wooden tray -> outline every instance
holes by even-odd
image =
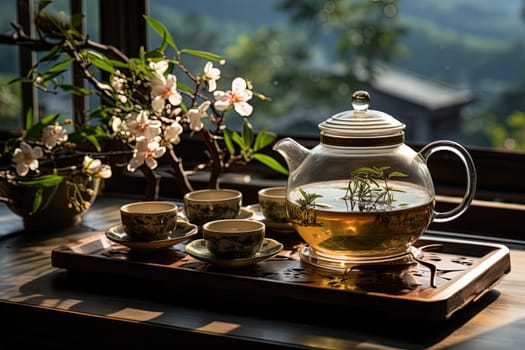
[[[356,311],[386,313],[390,316],[431,320],[447,320],[456,312],[479,298],[498,283],[511,270],[509,249],[504,245],[438,237],[427,234],[418,241],[416,246],[437,245],[438,250],[424,251],[421,259],[424,263],[416,263],[397,269],[387,271],[375,268],[359,268],[345,274],[315,267],[301,260],[298,252],[305,246],[298,240],[290,239],[279,254],[255,265],[238,269],[224,269],[196,260],[184,252],[185,242],[153,254],[135,253],[130,249],[108,240],[102,232],[79,242],[55,248],[52,252],[52,266],[73,272],[94,273],[130,279],[138,283],[156,283],[159,287],[195,295],[205,295],[236,303],[253,302],[289,306],[296,303],[300,307],[311,305],[346,308]],[[431,274],[426,262],[436,266],[435,287],[431,286]]]

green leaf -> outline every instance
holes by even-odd
[[[233,156],[235,153],[235,149],[232,140],[234,131],[231,130],[226,128],[223,133],[224,133],[224,138],[225,144],[230,155],[231,156]]]
[[[25,129],[28,130],[32,128],[33,126],[34,121],[33,118],[33,112],[32,108],[29,108],[26,114],[25,123]]]
[[[114,73],[114,68],[110,60],[109,60],[104,56],[99,53],[97,53],[93,51],[85,51],[87,56],[91,63],[97,67],[98,68],[109,73]]]
[[[96,149],[98,153],[99,152],[103,149],[102,148],[99,142],[97,137],[94,135],[86,135],[85,138],[85,140],[89,141]]]
[[[61,71],[61,72],[65,71],[65,67],[66,68],[75,60],[72,58],[65,60],[57,63],[50,68],[49,70],[50,72],[54,72]]]
[[[52,191],[48,194],[46,202],[42,205],[43,197],[43,188],[39,188],[35,191],[35,195],[33,203],[32,211],[31,211],[30,215],[34,215],[37,212],[43,210],[48,207],[51,203],[54,197],[58,191],[58,185],[52,189]]]
[[[128,68],[128,64],[124,62],[117,60],[109,59],[108,62],[110,62],[111,65],[116,68]]]
[[[275,159],[272,157],[268,155],[261,153],[253,153],[252,157],[270,168],[282,174],[287,175],[288,175],[288,170]]]
[[[160,22],[148,16],[145,15],[143,16],[150,26],[161,38],[165,39],[170,46],[177,51],[178,51],[178,49],[171,35],[164,25]]]
[[[8,82],[8,85],[11,84],[19,82],[22,83],[33,83],[33,79],[24,77],[18,77],[13,79]]]
[[[393,177],[404,177],[408,176],[407,174],[397,171],[391,171],[393,172],[389,173],[388,177],[389,179]]]
[[[41,84],[45,85],[43,83],[52,79],[67,71],[68,70],[62,69],[64,70],[56,71],[49,71],[41,74],[40,77],[42,80]]]
[[[42,210],[48,207],[52,202],[53,198],[56,194],[58,191],[59,186],[57,185],[58,186],[54,186],[53,190],[51,191],[47,197],[47,199],[44,205],[42,207],[42,205],[38,208],[36,209]]]
[[[59,184],[64,181],[64,176],[57,175],[53,174],[48,174],[50,175],[44,175],[37,177],[32,180],[24,181],[20,181],[19,180],[18,185],[27,187],[36,188],[50,187],[55,186]]]
[[[145,62],[145,57],[141,58],[143,59],[136,59],[138,58],[130,59],[129,64],[129,69],[138,73],[141,73],[147,76],[153,76],[153,71]]]
[[[85,96],[93,94],[88,90],[88,89],[74,85],[64,84],[63,85],[59,85],[59,87],[68,92],[75,95],[80,96]]]
[[[234,131],[231,135],[232,136],[232,140],[244,150],[249,148],[249,145],[245,145],[244,143],[244,139],[238,133]]]
[[[145,61],[145,54],[146,54],[145,50],[143,46],[141,46],[139,50],[139,57],[140,61]]]
[[[364,166],[366,167],[361,167],[357,169],[352,172],[352,175],[366,174],[373,175],[377,174],[377,169],[372,167],[368,167]]]
[[[39,60],[39,62],[54,61],[60,56],[59,52],[60,48],[60,45],[55,45]]]
[[[146,59],[155,61],[164,59],[164,52],[159,49],[154,49],[156,50],[149,51],[145,53],[145,57]]]
[[[177,81],[177,87],[182,90],[187,92],[192,93],[196,90],[195,89],[190,87],[187,85],[183,83],[178,80]]]
[[[103,127],[99,125],[95,126],[85,126],[81,129],[69,134],[68,140],[74,143],[79,144],[83,142],[88,142],[95,147],[97,152],[101,152],[102,148],[99,142],[99,139],[105,139],[109,137]]]
[[[243,121],[243,128],[242,135],[244,142],[245,147],[249,147],[252,145],[254,133],[253,135],[253,128],[251,124],[247,119],[248,118],[244,118]]]
[[[58,112],[57,114],[54,114],[46,116],[40,119],[39,123],[45,126],[55,123],[59,116]]]
[[[198,50],[188,49],[182,49],[180,52],[207,59],[215,61],[219,61],[224,60],[224,57],[218,55],[210,52]]]
[[[265,128],[257,134],[254,145],[253,149],[256,151],[260,150],[271,144],[277,137],[277,134],[272,132],[267,132]]]
[[[43,188],[40,188],[35,191],[35,197],[34,197],[32,209],[31,214],[33,214],[39,209],[42,202],[43,196]]]

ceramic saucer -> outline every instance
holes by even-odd
[[[198,231],[197,225],[182,221],[178,221],[176,229],[169,232],[168,236],[166,239],[151,241],[139,241],[131,239],[124,230],[122,225],[117,225],[110,228],[105,232],[107,238],[112,241],[136,250],[155,250],[164,249],[189,239],[196,235]]]
[[[204,239],[197,239],[186,245],[185,250],[188,254],[194,258],[208,263],[214,265],[231,268],[237,268],[252,265],[269,258],[279,253],[283,248],[283,244],[275,240],[269,238],[265,238],[261,247],[257,253],[253,257],[234,259],[223,259],[215,258],[208,250]]]
[[[247,219],[252,218],[252,217],[254,214],[253,210],[250,209],[246,207],[241,207],[241,211],[238,216],[233,219]],[[178,214],[179,218],[183,218],[182,219],[187,221],[188,220],[184,212],[185,211],[181,209]]]
[[[256,220],[261,221],[265,223],[268,229],[273,230],[280,233],[296,233],[292,223],[288,222],[276,222],[268,219],[263,215],[261,206],[258,204],[248,205],[246,209],[252,210],[253,214],[252,218]]]

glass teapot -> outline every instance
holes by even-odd
[[[286,198],[286,208],[288,217],[299,234],[307,244],[300,254],[302,259],[317,266],[337,269],[371,263],[388,263],[404,259],[407,254],[419,254],[413,245],[432,222],[444,222],[452,220],[464,213],[474,198],[476,185],[476,170],[472,159],[466,149],[456,142],[445,140],[431,142],[418,152],[403,143],[405,125],[388,114],[370,109],[370,95],[365,91],[357,91],[352,96],[353,109],[336,114],[320,124],[320,144],[309,150],[290,138],[280,139],[273,148],[284,157],[289,169]],[[435,192],[427,161],[432,154],[439,151],[450,151],[462,161],[466,170],[466,189],[462,202],[448,212],[435,211]]]

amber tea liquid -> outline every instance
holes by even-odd
[[[396,181],[389,182],[389,186],[395,189],[392,202],[388,204],[383,203],[361,202],[354,200],[345,199],[347,181],[338,180],[305,185],[300,187],[304,192],[317,194],[321,196],[315,199],[315,205],[306,205],[300,200],[304,198],[297,188],[289,194],[287,200],[287,212],[298,233],[318,254],[341,259],[362,259],[388,257],[405,253],[409,248],[423,233],[432,219],[434,203],[433,198],[427,190],[421,187]]]

